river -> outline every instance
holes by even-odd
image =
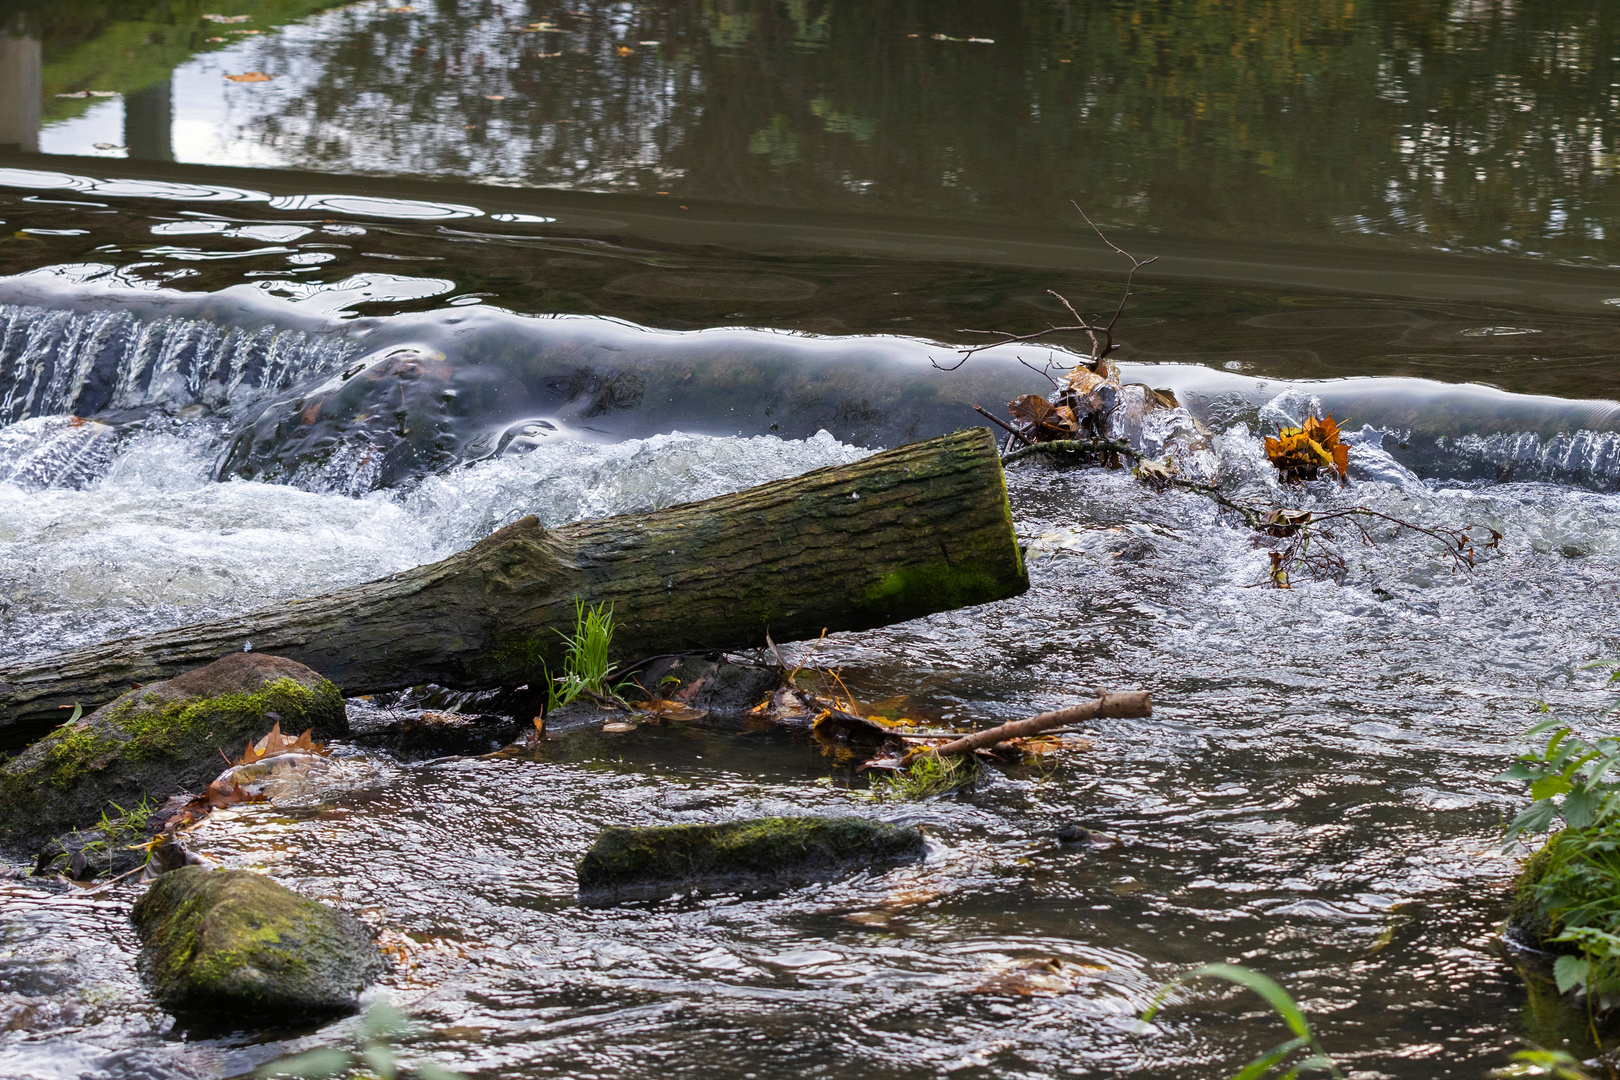
[[[881,802],[805,737],[705,722],[561,739],[528,756],[422,758],[356,742],[330,787],[216,814],[195,835],[202,852],[355,911],[404,957],[373,991],[419,1024],[400,1050],[476,1077],[1218,1077],[1285,1037],[1257,1002],[1210,986],[1178,995],[1148,1029],[1135,1021],[1165,981],[1201,962],[1240,962],[1277,978],[1303,1005],[1346,1074],[1363,1079],[1482,1078],[1524,1040],[1590,1053],[1573,1018],[1534,1000],[1497,941],[1518,859],[1499,840],[1522,795],[1497,780],[1540,699],[1592,732],[1609,697],[1583,663],[1620,653],[1620,274],[1615,89],[1620,23],[1607,3],[1487,0],[843,3],[839,0],[425,0],[333,6],[314,0],[20,0],[0,46],[0,661],[243,610],[439,559],[525,513],[555,524],[717,495],[977,422],[971,410],[1045,387],[1034,366],[1087,349],[1077,333],[989,351],[946,373],[976,329],[1030,333],[1065,317],[1050,288],[1088,311],[1114,309],[1127,264],[1089,233],[1071,198],[1147,266],[1117,326],[1125,378],[1168,388],[1216,435],[1206,463],[1227,491],[1325,509],[1358,504],[1425,525],[1494,527],[1504,538],[1469,571],[1421,534],[1342,541],[1343,571],[1268,589],[1265,546],[1200,493],[1148,490],[1123,473],[1010,467],[1009,492],[1033,587],[1014,600],[829,640],[818,650],[860,700],[957,723],[1003,721],[1075,701],[1093,685],[1151,690],[1154,718],[1090,724],[1091,748],[922,802]],[[14,865],[0,884],[0,1075],[43,1080],[242,1076],[295,1051],[353,1042],[357,1021],[263,1032],[177,1026],[135,978],[130,886],[75,896],[40,891]],[[849,812],[926,826],[925,863],[762,898],[718,896],[589,909],[575,899],[573,865],[601,826]],[[1316,400],[1356,433],[1349,485],[1282,491],[1257,441]],[[1038,958],[1062,961],[1070,992],[1009,992],[1008,968]],[[1116,851],[1079,851],[1055,838],[1072,821],[1121,838]],[[331,404],[293,436],[281,421],[316,398]]]

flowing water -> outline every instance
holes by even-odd
[[[1539,699],[1591,726],[1608,697],[1582,664],[1620,651],[1620,387],[1614,100],[1620,33],[1608,4],[1254,2],[849,4],[800,0],[359,3],[24,0],[0,47],[0,275],[0,661],[256,607],[441,558],[525,513],[553,523],[665,506],[807,471],[975,422],[972,411],[1048,385],[1036,368],[1088,346],[1072,331],[953,364],[973,328],[1029,333],[1067,317],[1049,287],[1088,311],[1114,308],[1124,268],[1065,206],[1075,197],[1149,265],[1118,325],[1126,378],[1169,389],[1214,434],[1199,463],[1231,495],[1324,508],[1358,504],[1429,527],[1493,527],[1504,539],[1468,571],[1428,537],[1390,529],[1340,540],[1342,571],[1268,589],[1266,546],[1199,493],[1149,491],[1123,473],[1013,466],[1008,487],[1033,582],[1025,597],[825,642],[817,652],[863,701],[957,723],[1001,721],[1073,701],[1096,684],[1152,690],[1155,717],[1091,724],[1089,750],[986,775],[970,792],[911,803],[870,800],[865,782],[802,736],[704,722],[560,739],[522,756],[428,758],[343,745],[336,779],[273,805],[219,812],[196,833],[202,852],[356,911],[399,959],[370,997],[399,1003],[419,1025],[401,1049],[474,1076],[1225,1076],[1284,1033],[1251,999],[1208,988],[1182,995],[1148,1028],[1134,1022],[1160,985],[1199,962],[1241,962],[1278,978],[1303,1004],[1351,1077],[1482,1077],[1523,1039],[1587,1051],[1575,1018],[1533,998],[1496,940],[1517,860],[1497,842],[1521,798],[1499,773]],[[0,1076],[52,1078],[230,1077],[306,1048],[351,1044],[357,1023],[240,1032],[176,1025],[134,977],[129,887],[66,896],[39,891],[14,869],[0,890]],[[574,897],[573,864],[601,826],[850,812],[925,825],[926,862],[766,897],[718,896],[589,909]],[[1355,439],[1348,487],[1282,491],[1258,439],[1314,407],[1348,420]],[[1058,845],[1068,821],[1120,837],[1111,852]],[[1061,961],[1057,983],[1017,964]]]

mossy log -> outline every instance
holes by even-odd
[[[250,648],[300,661],[356,696],[430,682],[462,690],[539,683],[543,663],[558,671],[564,646],[558,630],[572,631],[576,599],[611,604],[618,629],[613,649],[623,657],[757,646],[831,631],[860,630],[1017,595],[1028,588],[993,437],[982,427],[905,446],[861,460],[696,503],[547,529],[531,516],[442,561],[311,598],[283,602],[238,616],[26,661],[0,669],[0,742],[16,743],[61,721],[61,706],[101,704],[130,689]]]

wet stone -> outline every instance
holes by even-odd
[[[80,720],[57,729],[0,766],[0,849],[28,857],[39,855],[55,837],[77,830],[99,828],[106,818],[119,818],[182,791],[202,791],[218,772],[222,756],[233,758],[277,723],[291,733],[312,727],[318,739],[344,734],[347,727],[343,698],[333,684],[300,663],[260,653],[237,653],[174,678],[132,690]]]
[[[625,899],[652,899],[684,892],[753,892],[777,890],[841,876],[861,869],[920,859],[925,851],[921,829],[852,817],[770,817],[714,824],[689,824],[637,828],[615,827],[603,830],[577,865],[579,893],[586,902],[599,903]]]
[[[455,755],[470,756],[492,752],[511,742],[529,723],[510,716],[486,712],[467,712],[415,707],[411,704],[380,705],[374,700],[353,700],[348,703],[354,743],[360,746],[383,750],[402,761],[415,761]]]
[[[351,915],[305,897],[253,872],[186,866],[160,876],[135,905],[131,916],[144,945],[137,964],[141,975],[162,1007],[180,1014],[213,1014],[240,1023],[272,1025],[303,1017],[354,1012],[360,992],[385,969],[373,933]]]

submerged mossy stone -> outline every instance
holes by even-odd
[[[1520,942],[1533,948],[1556,952],[1571,951],[1567,945],[1551,942],[1563,929],[1561,924],[1542,911],[1536,895],[1536,888],[1551,867],[1553,846],[1563,833],[1559,832],[1550,837],[1546,844],[1526,859],[1515,881],[1513,900],[1506,927],[1518,936]]]
[[[613,827],[603,830],[576,867],[580,892],[587,899],[652,898],[684,891],[749,891],[787,887],[828,878],[866,866],[922,857],[925,848],[920,829],[852,817],[771,817],[716,824],[693,824],[639,828]]]
[[[137,963],[142,977],[162,1007],[179,1014],[213,1014],[252,1024],[355,1011],[359,993],[385,969],[372,932],[353,916],[296,893],[257,873],[186,866],[160,876],[134,906],[131,917],[144,944]]]
[[[223,768],[222,754],[234,759],[250,740],[261,738],[277,721],[288,734],[313,728],[318,739],[347,733],[344,701],[337,687],[307,667],[284,658],[254,653],[237,653],[169,680],[133,690],[76,722],[61,727],[0,766],[0,847],[17,855],[32,856],[59,834],[96,825],[111,807],[135,808],[144,799],[159,803],[177,791],[201,791]]]

